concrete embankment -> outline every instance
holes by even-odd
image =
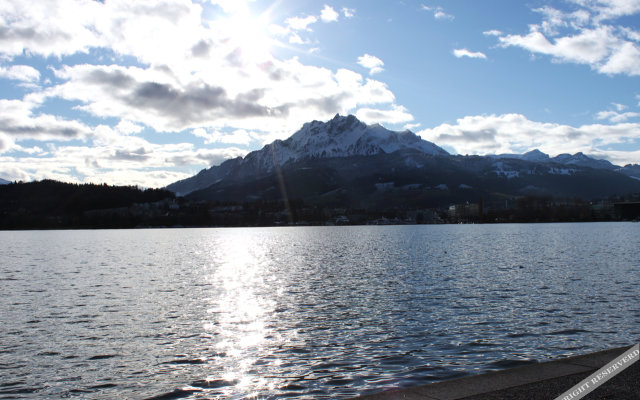
[[[628,350],[631,346],[608,350],[509,369],[440,382],[417,387],[389,391],[358,397],[357,400],[498,400],[504,399],[551,400],[564,393],[578,383]],[[588,400],[604,399],[611,400],[640,400],[640,362],[636,362],[582,398]]]

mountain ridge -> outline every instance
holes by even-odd
[[[295,198],[319,205],[325,204],[380,208],[424,204],[432,206],[445,206],[449,203],[475,201],[479,198],[497,200],[528,195],[592,199],[640,191],[640,166],[635,164],[622,167],[578,153],[551,157],[537,149],[521,154],[505,154],[485,156],[452,155],[436,145],[421,138],[409,131],[397,132],[388,130],[378,125],[366,125],[353,116],[336,116],[327,122],[313,121],[308,123],[286,140],[277,140],[245,156],[226,161],[219,165],[200,171],[197,175],[169,185],[167,189],[193,200],[210,200],[238,202]]]
[[[290,137],[284,140],[276,140],[260,149],[249,153],[244,158],[240,157],[226,161],[219,165],[201,171],[193,177],[170,184],[166,188],[180,195],[185,195],[205,187],[227,177],[232,169],[244,169],[239,174],[243,176],[271,172],[275,168],[291,162],[309,158],[325,158],[359,156],[366,156],[403,150],[412,150],[430,155],[450,155],[445,150],[407,130],[400,132],[389,130],[378,124],[370,125],[365,124],[352,115],[344,116],[337,114],[328,122],[314,121],[306,123]]]

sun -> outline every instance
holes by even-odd
[[[266,13],[256,16],[252,15],[250,11],[246,8],[242,8],[220,22],[224,24],[225,33],[228,39],[228,45],[232,47],[238,61],[244,64],[259,64],[271,59],[271,49],[273,40],[268,33],[269,19]]]

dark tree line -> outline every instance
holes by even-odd
[[[578,198],[564,199],[539,196],[524,196],[501,202],[486,202],[481,199],[476,203],[448,208],[433,208],[426,204],[419,205],[406,203],[393,207],[350,207],[345,204],[323,205],[308,203],[303,199],[291,199],[287,202],[276,200],[259,200],[241,203],[185,199],[163,189],[141,189],[137,187],[65,183],[49,180],[37,182],[0,185],[0,229],[134,228],[139,227],[160,227],[265,226],[299,224],[304,225],[394,223],[460,223],[601,221],[637,218],[640,214],[640,198],[609,199],[598,202],[586,202]]]
[[[37,181],[39,182],[17,183],[0,186],[0,229],[92,227],[96,223],[99,227],[110,226],[117,227],[130,225],[136,221],[122,221],[126,216],[121,209],[127,209],[137,204],[149,204],[164,201],[175,201],[175,195],[171,192],[160,189],[148,189],[144,190],[134,186],[117,186],[90,184],[78,184],[66,183],[50,180]],[[114,210],[110,214],[107,210]]]

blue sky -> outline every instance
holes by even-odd
[[[550,154],[583,152],[621,165],[640,162],[640,0],[570,0],[521,2],[509,0],[378,0],[311,1],[169,0],[132,2],[127,0],[52,0],[45,2],[0,1],[0,178],[25,181],[49,178],[73,182],[87,182],[160,187],[233,157],[242,156],[276,139],[288,137],[309,120],[329,120],[334,114],[354,114],[367,123],[378,123],[395,130],[410,129],[454,154],[522,153],[537,148]]]

